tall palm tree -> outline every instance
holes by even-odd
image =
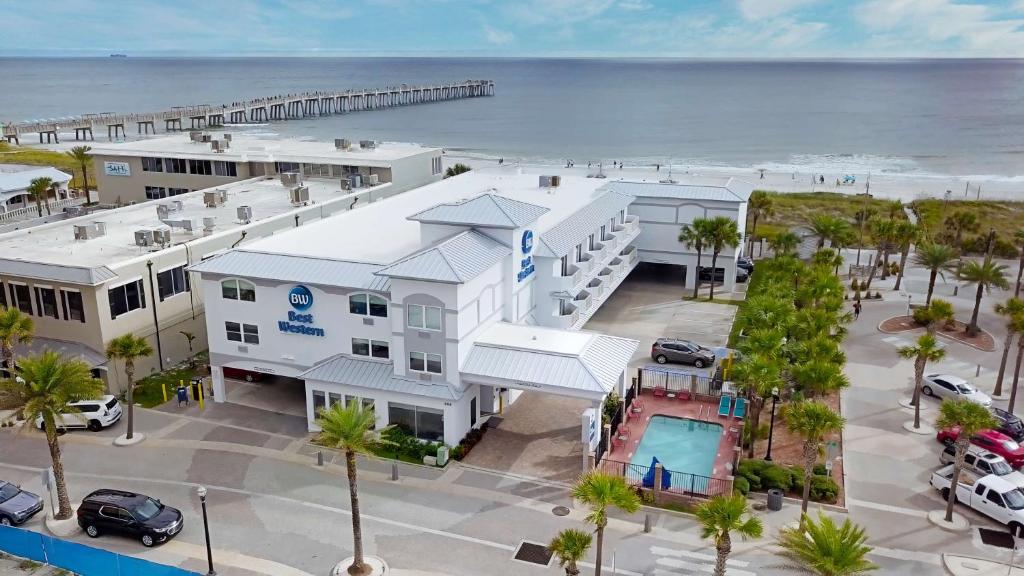
[[[782,374],[782,364],[779,358],[760,354],[746,356],[734,367],[731,377],[739,389],[745,393],[750,403],[747,426],[752,430],[758,430],[760,426],[759,418],[767,398],[771,397],[773,390],[781,389],[784,385]],[[754,442],[752,440],[748,446],[747,458],[754,458]]]
[[[678,239],[686,248],[695,250],[697,254],[697,258],[694,281],[694,290],[693,297],[697,298],[699,291],[700,280],[701,260],[703,250],[709,245],[709,235],[710,229],[709,220],[704,218],[696,218],[689,224],[685,224],[681,227]]]
[[[809,219],[808,223],[814,235],[818,237],[817,249],[824,248],[827,240],[831,243],[849,236],[851,230],[848,221],[829,214],[817,214]]]
[[[574,499],[588,506],[591,511],[586,517],[586,521],[596,526],[596,561],[595,576],[600,576],[602,571],[602,564],[604,531],[607,524],[607,510],[611,507],[618,508],[628,513],[634,513],[639,509],[640,500],[635,491],[628,485],[623,477],[609,474],[598,470],[593,470],[582,475],[572,489],[572,495]]]
[[[833,362],[816,360],[812,360],[793,365],[790,369],[791,375],[798,388],[811,397],[820,397],[849,386],[849,378],[843,373],[842,366]]]
[[[744,496],[740,494],[715,496],[697,507],[695,514],[701,526],[701,538],[714,540],[716,549],[716,560],[713,576],[724,576],[726,572],[726,563],[732,548],[732,533],[738,533],[744,541],[749,538],[760,538],[763,532],[763,524],[760,518],[753,515]]]
[[[948,230],[952,231],[953,236],[954,245],[958,251],[962,251],[962,240],[964,232],[972,232],[978,230],[980,226],[976,214],[965,210],[959,210],[945,219],[945,224]]]
[[[878,248],[881,259],[881,281],[888,278],[889,259],[890,253],[895,243],[896,222],[892,220],[877,220],[872,222],[870,232]],[[878,264],[878,260],[876,257],[876,268]]]
[[[68,403],[98,397],[103,393],[104,385],[101,380],[92,378],[90,365],[78,359],[65,359],[55,352],[48,350],[39,355],[22,358],[15,373],[20,377],[0,381],[0,393],[6,400],[19,407],[27,421],[33,421],[41,416],[51,459],[59,504],[54,519],[69,519],[72,513],[59,446],[57,419],[61,417]]]
[[[53,184],[53,180],[48,177],[39,177],[32,180],[27,189],[28,193],[32,196],[35,201],[39,217],[43,217],[43,204],[45,201],[47,214],[50,214],[48,199],[48,195]]]
[[[741,241],[741,237],[739,233],[736,221],[730,218],[723,216],[717,216],[708,220],[707,239],[707,246],[712,250],[712,262],[711,266],[712,274],[712,280],[709,284],[709,300],[713,300],[714,290],[714,277],[717,266],[717,259],[721,252],[727,247],[736,247]]]
[[[957,276],[960,281],[977,286],[975,304],[970,323],[967,328],[967,334],[972,337],[977,335],[979,331],[978,324],[978,319],[982,298],[985,292],[990,292],[993,287],[1009,289],[1009,285],[1006,279],[1006,266],[994,262],[991,256],[987,256],[983,261],[970,260],[962,265],[957,272]]]
[[[838,342],[834,339],[822,334],[817,334],[805,339],[795,339],[789,342],[787,347],[793,363],[797,365],[809,362],[822,362],[836,364],[842,366],[846,361],[846,356]]]
[[[741,307],[737,315],[737,320],[745,330],[762,329],[779,329],[786,330],[793,321],[795,309],[792,299],[787,299],[767,294],[756,294],[748,297],[744,306]]]
[[[82,173],[82,186],[86,194],[86,203],[91,205],[91,196],[88,181],[88,166],[92,159],[89,153],[92,147],[85,145],[80,145],[72,148],[64,153],[79,163]]]
[[[34,323],[31,317],[15,308],[0,308],[0,352],[7,367],[13,372],[16,364],[15,359],[14,346],[18,344],[27,344],[32,341],[34,332]]]
[[[918,338],[915,346],[908,346],[899,348],[898,353],[901,357],[914,360],[915,385],[912,397],[912,403],[915,407],[914,428],[920,429],[920,399],[925,368],[928,362],[936,362],[945,357],[945,350],[939,346],[935,336],[930,333],[925,333]]]
[[[998,372],[995,388],[993,392],[994,396],[1001,396],[1006,364],[1013,341],[1016,336],[1021,333],[1024,326],[1024,300],[1012,296],[1006,303],[997,303],[994,310],[999,315],[1007,318],[1007,334],[1004,343],[1004,347]]]
[[[955,262],[958,252],[952,247],[937,243],[930,243],[918,246],[913,260],[915,264],[929,270],[930,274],[925,306],[931,303],[936,278],[940,276],[945,280],[944,272],[955,272]]]
[[[566,576],[578,576],[581,572],[576,564],[584,558],[592,543],[592,537],[590,533],[578,529],[568,528],[558,533],[550,542],[546,548],[559,559],[559,565],[565,569]]]
[[[133,436],[133,394],[135,386],[134,374],[135,370],[135,361],[152,355],[154,351],[147,340],[130,333],[111,339],[106,348],[106,356],[111,360],[120,360],[124,362],[124,370],[127,381],[127,391],[126,395],[127,411],[126,439],[131,440]]]
[[[1014,297],[1019,298],[1020,296],[1022,285],[1022,278],[1024,278],[1024,229],[1019,229],[1014,234],[1014,239],[1020,251],[1019,261],[1014,293]]]
[[[900,251],[900,256],[899,269],[896,282],[894,286],[894,290],[899,290],[904,276],[906,264],[911,246],[917,239],[919,235],[919,228],[915,225],[906,221],[898,221],[894,228],[894,235],[895,243]]]
[[[1022,361],[1024,358],[1024,337],[1018,338],[1018,348],[1015,365],[1013,380],[1011,387],[1010,397],[1007,409],[1010,413],[1014,413],[1016,398],[1020,376]],[[1024,333],[1024,325],[1018,326],[1018,331]]]
[[[820,335],[838,338],[845,334],[846,330],[845,324],[849,321],[849,316],[820,308],[805,307],[795,314],[790,334],[799,334],[802,339],[807,339]]]
[[[779,233],[769,239],[769,247],[775,256],[794,254],[800,243],[800,238],[794,233],[788,231]]]
[[[357,402],[348,402],[348,407],[342,407],[340,403],[335,403],[331,408],[320,411],[317,422],[322,430],[319,439],[326,446],[341,450],[345,456],[349,490],[353,537],[353,563],[348,569],[348,574],[355,576],[369,573],[371,569],[364,561],[359,500],[357,489],[356,455],[371,455],[378,444],[374,430],[376,418],[372,408],[363,409]]]
[[[809,501],[814,467],[823,443],[826,437],[841,430],[845,420],[822,402],[811,400],[804,400],[786,405],[782,411],[782,418],[787,428],[803,440],[803,451],[805,472],[801,511],[806,514]]]
[[[775,202],[773,196],[762,190],[755,190],[751,194],[748,200],[747,207],[747,214],[751,221],[751,230],[749,235],[750,241],[750,246],[749,251],[752,256],[752,251],[753,243],[756,238],[757,225],[762,218],[767,218],[771,216],[775,213]]]
[[[945,518],[946,522],[952,522],[953,506],[956,500],[956,491],[965,456],[970,445],[970,440],[978,431],[997,427],[996,419],[987,408],[967,399],[947,400],[942,402],[936,424],[940,429],[960,428],[954,444],[955,452],[954,467],[950,487],[947,495],[947,504]]]
[[[866,544],[867,536],[863,528],[853,523],[846,517],[840,526],[829,516],[819,511],[817,521],[808,517],[802,519],[802,528],[791,527],[781,529],[777,544],[783,549],[782,555],[794,561],[809,573],[819,576],[854,576],[878,569],[878,566],[865,558],[873,549]]]

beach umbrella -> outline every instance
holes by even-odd
[[[652,457],[652,460],[647,472],[642,479],[642,485],[646,488],[653,488],[654,484],[655,466],[660,463],[656,457]],[[661,490],[664,490],[669,488],[671,484],[671,476],[667,470],[663,470]]]

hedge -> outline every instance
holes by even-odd
[[[737,468],[734,488],[745,494],[750,491],[766,491],[770,489],[778,489],[790,495],[802,496],[805,469],[800,466],[785,466],[762,460],[748,459],[740,462]],[[828,475],[824,465],[816,464],[813,471],[810,495],[811,500],[819,502],[832,503],[837,501],[839,489],[838,484]]]

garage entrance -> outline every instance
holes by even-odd
[[[305,385],[302,379],[226,367],[223,368],[226,402],[283,414],[306,417],[306,402]]]
[[[629,276],[631,282],[640,282],[649,283],[656,286],[669,287],[673,286],[682,289],[687,285],[688,273],[688,266],[665,263],[640,262],[631,273]]]

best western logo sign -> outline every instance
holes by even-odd
[[[521,240],[521,247],[522,257],[520,263],[520,268],[517,277],[517,281],[522,282],[527,278],[536,270],[532,258],[532,250],[534,242],[534,236],[532,231],[526,230],[523,234]]]
[[[279,330],[282,332],[324,337],[325,333],[323,329],[314,326],[314,316],[310,313],[303,313],[313,306],[313,296],[310,290],[304,286],[299,285],[292,288],[288,295],[288,302],[294,310],[288,310],[288,320],[278,321]]]

